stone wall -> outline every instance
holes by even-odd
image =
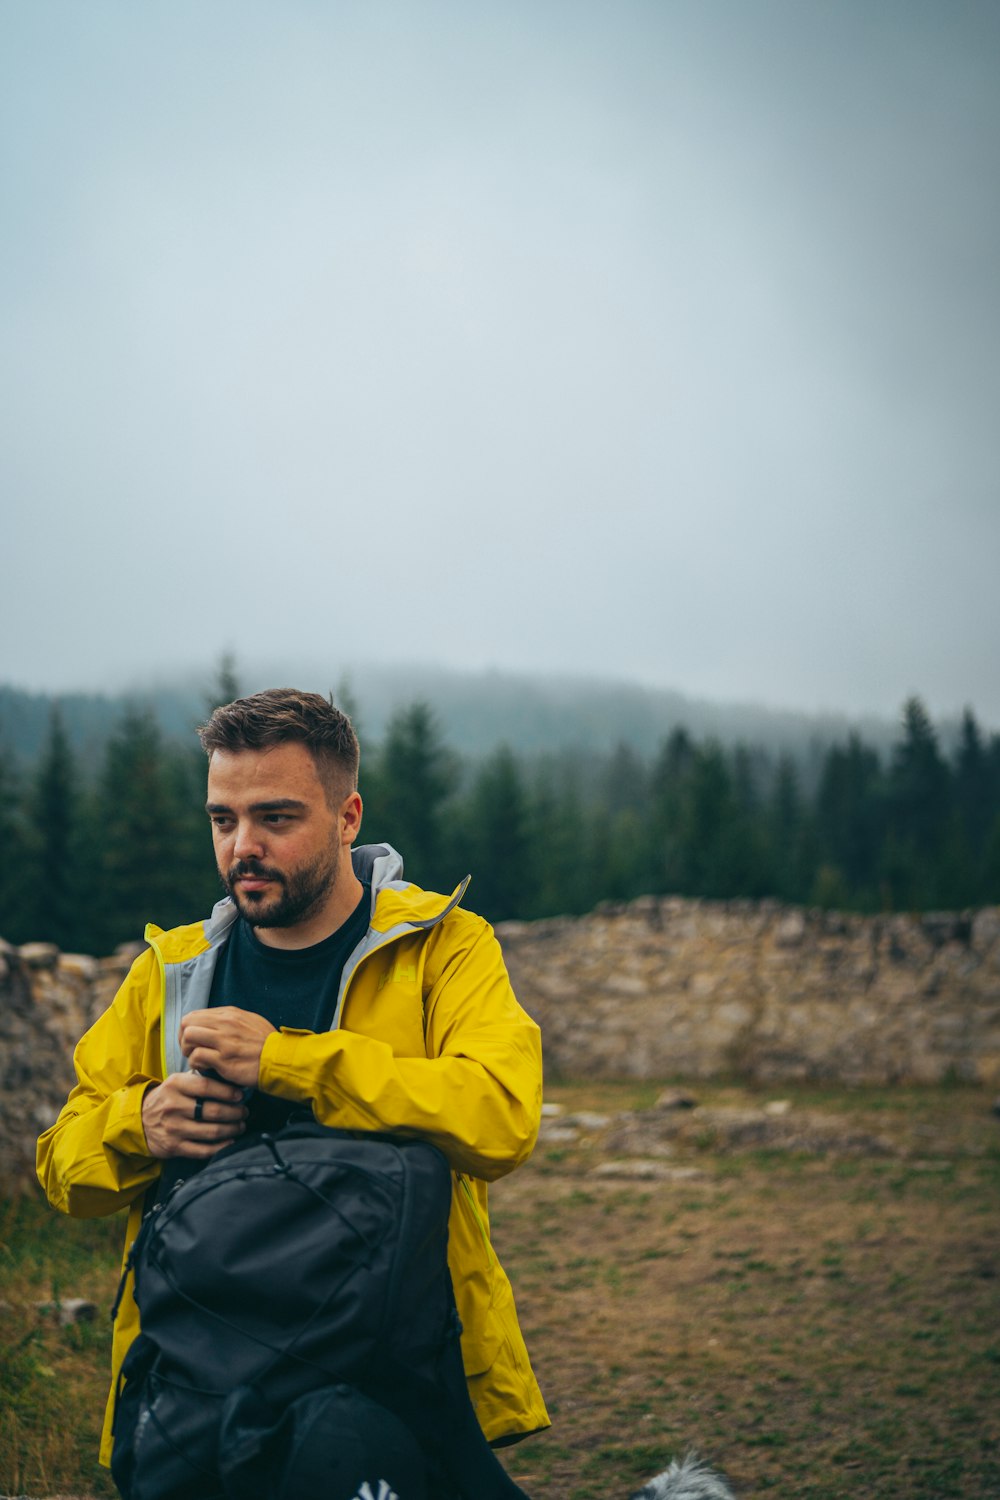
[[[772,902],[717,902],[647,897],[622,906],[606,906],[585,918],[501,924],[498,930],[518,996],[542,1026],[549,1076],[662,1078],[730,1073],[757,1080],[829,1079],[847,1082],[937,1081],[949,1076],[993,1084],[1000,1081],[1000,908],[988,908],[975,913],[872,917],[788,908]]]
[[[542,1025],[548,1077],[664,1078],[736,1074],[763,1081],[827,1079],[849,1082],[935,1081],[950,1077],[1000,1084],[1000,907],[972,913],[867,918],[758,903],[646,898],[579,917],[497,927],[519,998]],[[71,1054],[75,1041],[109,1002],[136,951],[134,945],[105,960],[62,954],[50,944],[34,943],[17,949],[0,941],[0,1181],[31,1181],[36,1135],[53,1121],[73,1082]]]
[[[34,1182],[35,1138],[53,1122],[75,1080],[71,1058],[76,1041],[109,1003],[135,955],[136,945],[126,946],[113,957],[99,960],[83,955],[62,954],[52,943],[32,943],[16,948],[0,939],[0,1184]]]

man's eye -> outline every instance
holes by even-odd
[[[282,824],[291,821],[289,814],[276,813],[266,815],[265,821],[269,824]]]
[[[212,815],[211,822],[216,829],[223,830],[227,829],[232,826],[232,820],[226,817],[219,815]]]

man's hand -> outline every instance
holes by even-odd
[[[164,1081],[149,1088],[144,1095],[142,1106],[142,1122],[149,1153],[156,1158],[184,1157],[207,1159],[229,1144],[243,1132],[248,1111],[243,1104],[242,1090],[220,1080],[204,1077],[192,1072],[170,1074]]]
[[[179,1037],[181,1049],[191,1066],[200,1072],[215,1072],[230,1083],[256,1087],[259,1080],[260,1058],[264,1041],[276,1029],[260,1015],[230,1006],[190,1012],[180,1022]]]

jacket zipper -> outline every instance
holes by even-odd
[[[166,1037],[167,1021],[166,1017],[167,991],[166,965],[162,954],[157,945],[148,935],[150,925],[146,926],[144,936],[155,956],[155,960],[158,966],[161,994],[160,1019],[161,1026],[160,1047],[162,1078],[167,1078],[167,1067]]]

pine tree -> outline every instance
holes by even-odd
[[[171,844],[168,868],[162,894],[152,896],[158,905],[149,912],[160,925],[204,917],[223,893],[217,870],[211,836],[211,826],[205,811],[207,771],[207,759],[199,744],[192,749],[175,746],[162,746],[162,772],[168,821],[171,829]]]
[[[693,876],[687,864],[687,851],[683,836],[683,824],[687,790],[695,761],[695,747],[686,729],[678,726],[662,744],[650,774],[649,860],[652,892],[679,893],[690,889]]]
[[[634,748],[620,740],[608,760],[600,778],[597,841],[594,847],[595,873],[600,880],[602,899],[627,900],[652,891],[655,887],[658,864],[649,834],[650,777],[646,764]]]
[[[940,871],[940,894],[947,907],[971,906],[980,900],[985,871],[985,858],[991,822],[990,767],[976,716],[968,707],[964,713],[952,770],[952,806],[939,859]]]
[[[229,704],[241,696],[241,691],[235,654],[230,651],[224,651],[217,665],[215,677],[204,696],[206,717],[210,717],[215,708]]]
[[[466,837],[462,852],[467,848],[474,881],[474,904],[477,911],[491,921],[523,917],[530,912],[534,898],[536,873],[533,860],[529,800],[522,772],[509,746],[503,745],[487,759],[476,775],[466,807],[464,822]]]
[[[732,894],[752,898],[774,893],[774,875],[769,866],[768,811],[761,788],[771,777],[770,761],[765,751],[739,743],[734,748],[731,756],[734,815],[725,840],[727,851],[727,887]]]
[[[557,757],[547,758],[538,765],[530,799],[530,816],[533,830],[534,898],[527,914],[536,917],[584,913],[602,897],[594,892],[588,856],[590,844],[590,820],[581,795],[579,757],[572,752],[565,752]]]
[[[977,721],[971,709],[966,708],[963,716],[953,775],[955,809],[959,819],[973,860],[977,861],[984,848],[988,831],[992,822],[991,812],[1000,812],[1000,807],[992,808],[990,768],[987,753]]]
[[[28,919],[32,897],[30,875],[30,847],[25,815],[25,799],[21,776],[15,759],[5,746],[0,744],[0,876],[0,937],[16,944],[29,941],[43,933],[44,927],[33,931]]]
[[[819,905],[842,904],[871,909],[879,906],[879,873],[885,832],[886,806],[884,781],[878,754],[852,732],[845,746],[831,746],[824,760],[816,797],[817,880],[823,877],[811,896]]]
[[[34,938],[48,940],[65,950],[85,945],[88,913],[84,908],[85,893],[90,887],[79,878],[77,839],[81,811],[79,782],[75,762],[58,701],[51,709],[47,739],[33,778],[29,801],[31,831],[27,911],[24,920]]]
[[[733,830],[737,822],[737,812],[731,776],[722,747],[713,740],[696,748],[681,797],[677,835],[681,869],[684,873],[679,889],[682,893],[716,898],[739,894],[730,849]]]
[[[768,887],[770,892],[784,900],[801,902],[807,894],[808,878],[807,874],[809,827],[795,764],[786,754],[778,762],[766,820],[767,840],[769,851]]]
[[[335,691],[331,696],[334,703],[351,721],[356,733],[360,739],[360,706],[348,675],[343,675],[340,680]]]
[[[1000,812],[996,812],[987,827],[979,885],[977,889],[977,902],[984,904],[1000,904]]]
[[[177,856],[189,848],[190,810],[183,802],[187,778],[171,777],[158,726],[150,711],[129,706],[107,745],[95,803],[95,830],[101,846],[100,879],[95,926],[102,939],[102,951],[109,951],[122,941],[140,938],[148,920],[166,928],[191,917],[192,892],[185,882],[187,860]]]
[[[604,793],[608,805],[614,808],[628,808],[638,814],[646,811],[649,798],[649,775],[644,761],[631,745],[619,740],[609,759],[602,779]]]
[[[942,893],[941,858],[950,812],[950,772],[940,753],[936,733],[921,699],[913,696],[903,707],[903,738],[896,744],[889,773],[889,836],[886,842],[883,868],[893,905],[923,908],[937,904]]]
[[[375,805],[369,826],[374,837],[388,840],[403,855],[408,876],[429,889],[452,888],[455,868],[449,858],[451,841],[445,821],[445,806],[458,788],[458,764],[443,744],[434,714],[427,704],[419,701],[396,712],[390,720],[378,760]]]

